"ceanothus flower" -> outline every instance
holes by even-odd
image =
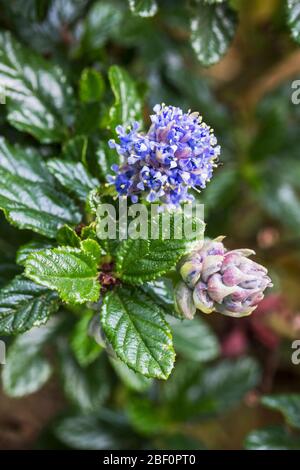
[[[139,131],[139,124],[135,121],[130,129],[126,129],[121,126],[116,127],[119,143],[109,140],[110,147],[115,149],[122,158],[122,165],[113,165],[112,170],[117,174],[110,177],[110,182],[114,184],[118,195],[131,197],[132,202],[136,202],[141,194],[148,202],[160,202],[171,208],[177,208],[181,203],[193,200],[193,195],[188,193],[190,189],[203,189],[210,180],[221,150],[212,129],[204,123],[197,112],[192,112],[185,113],[179,108],[162,104],[154,107],[154,114],[150,116],[152,124],[146,134]]]
[[[273,285],[267,274],[267,269],[261,265],[249,259],[249,255],[255,254],[253,250],[245,249],[227,250],[222,241],[224,237],[218,237],[218,239],[205,241],[202,247],[183,258],[179,264],[178,268],[183,280],[179,282],[175,290],[175,300],[177,311],[190,320],[198,309],[204,313],[219,312],[225,315],[237,318],[250,315],[264,297],[264,290]]]

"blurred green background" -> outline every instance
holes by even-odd
[[[70,354],[68,345],[72,322],[61,336],[59,370],[42,389],[23,398],[12,398],[0,392],[0,448],[153,448],[184,449],[191,448],[243,449],[246,436],[255,429],[283,423],[283,418],[267,403],[261,404],[261,395],[279,393],[300,393],[300,366],[291,362],[293,340],[300,339],[300,170],[299,147],[300,105],[292,103],[293,81],[300,78],[300,48],[292,38],[287,19],[287,3],[283,0],[231,0],[233,18],[228,37],[235,36],[227,52],[213,65],[205,66],[203,56],[197,56],[197,41],[204,41],[198,30],[191,35],[190,26],[202,13],[198,1],[158,0],[158,12],[152,17],[141,17],[131,12],[126,1],[53,0],[27,1],[0,0],[0,27],[9,30],[24,44],[65,69],[76,88],[83,68],[92,67],[105,75],[109,66],[115,64],[123,66],[136,82],[145,102],[144,113],[146,123],[153,104],[163,102],[198,111],[214,129],[222,148],[221,161],[208,188],[196,197],[205,204],[207,236],[227,235],[227,245],[232,248],[249,247],[257,252],[258,261],[267,266],[274,283],[273,289],[250,318],[234,320],[215,314],[181,328],[175,336],[178,358],[174,372],[166,384],[143,379],[104,355],[89,364],[82,364]],[[30,233],[16,231],[0,215],[0,286],[16,273],[15,256],[17,247],[30,239]],[[76,121],[77,131],[88,135],[93,142],[100,135],[106,107],[113,98],[105,82],[106,90],[99,100],[81,105]],[[7,124],[5,106],[0,106],[0,133],[14,142],[24,142],[35,145],[32,138],[19,133]],[[300,449],[300,440],[284,428],[272,435],[274,439],[288,439],[289,445]],[[55,153],[56,146],[39,146],[43,154]]]

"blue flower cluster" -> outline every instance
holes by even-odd
[[[162,104],[154,107],[154,114],[150,116],[152,124],[146,134],[139,132],[139,125],[136,121],[129,130],[119,125],[116,130],[120,143],[110,140],[109,145],[116,150],[123,160],[121,166],[113,165],[112,169],[117,175],[109,177],[119,195],[130,196],[133,203],[137,201],[141,194],[150,202],[159,202],[165,204],[170,208],[176,208],[183,202],[192,201],[193,197],[189,192],[189,188],[205,188],[207,183],[212,177],[213,169],[216,165],[220,152],[220,148],[211,128],[204,123],[198,113],[192,112],[185,113],[179,108]]]

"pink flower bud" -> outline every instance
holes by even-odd
[[[178,298],[178,303],[182,305],[181,309],[185,311],[185,317],[187,311],[192,312],[191,298],[195,308],[205,313],[210,313],[214,310],[228,316],[241,317],[251,314],[263,298],[265,289],[272,286],[271,280],[268,276],[266,268],[248,258],[249,256],[254,254],[253,250],[245,249],[239,249],[227,251],[222,242],[224,237],[220,237],[211,241],[205,241],[203,245],[183,259],[179,266],[180,273],[184,281],[180,286],[180,296],[184,292],[184,300]],[[182,288],[184,284],[188,291]]]
[[[193,319],[196,312],[196,308],[194,304],[192,296],[192,292],[187,286],[184,282],[181,281],[176,285],[174,294],[175,304],[175,308],[178,313],[187,319]]]

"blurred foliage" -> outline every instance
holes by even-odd
[[[61,168],[59,182],[54,184],[58,194],[64,188],[75,197],[76,203],[65,199],[64,221],[80,222],[77,209],[85,198],[92,178],[98,175],[103,181],[115,157],[109,153],[106,143],[116,123],[136,117],[147,117],[152,106],[161,102],[199,111],[214,129],[222,147],[221,163],[207,189],[196,196],[205,206],[208,237],[230,232],[232,246],[258,246],[258,258],[268,265],[278,292],[284,293],[283,303],[266,308],[254,325],[243,320],[242,338],[247,337],[247,356],[234,347],[224,350],[224,342],[236,325],[228,318],[197,319],[190,325],[172,317],[171,323],[178,360],[168,382],[163,383],[138,375],[113,356],[104,356],[102,347],[84,334],[93,314],[92,310],[64,307],[46,325],[23,334],[13,340],[8,353],[9,364],[3,368],[2,387],[6,394],[16,398],[37,391],[52,374],[59,378],[67,406],[63,413],[52,421],[34,446],[104,449],[152,448],[156,449],[239,448],[257,449],[300,448],[299,366],[291,364],[291,339],[299,337],[300,225],[300,179],[299,142],[300,104],[292,101],[292,82],[300,76],[300,2],[296,0],[195,0],[190,2],[178,0],[111,0],[60,0],[40,1],[0,0],[1,11],[0,74],[7,96],[7,104],[0,107],[0,132],[9,142],[26,145],[43,163],[39,173],[47,190],[34,204],[42,204],[45,196],[52,198],[51,163],[46,167],[49,156],[67,159],[69,167],[79,178],[67,178]],[[33,236],[34,226],[27,221],[20,232],[0,214],[0,287],[4,286],[23,270],[15,261],[17,253],[20,265],[30,242],[42,246],[49,242],[42,236],[54,233],[52,218],[42,235]],[[235,410],[242,410],[245,421],[234,440],[219,438],[219,433],[231,434]],[[59,89],[59,100],[56,88],[43,89],[38,78],[46,73]],[[270,347],[265,338],[271,331],[277,338],[276,346]],[[277,426],[275,409],[283,414],[287,424]],[[75,234],[61,233],[62,239],[77,244]],[[260,415],[258,431],[248,415]],[[273,411],[266,414],[260,406],[260,394],[266,394],[261,403]],[[18,224],[17,214],[11,212],[10,219]],[[17,184],[12,174],[7,184]],[[138,97],[144,97],[144,108],[140,106]],[[128,100],[129,105],[124,112],[123,100]],[[162,297],[167,312],[168,298]],[[6,52],[13,60],[5,62]],[[20,50],[18,42],[29,48]],[[120,85],[126,82],[126,93]]]

